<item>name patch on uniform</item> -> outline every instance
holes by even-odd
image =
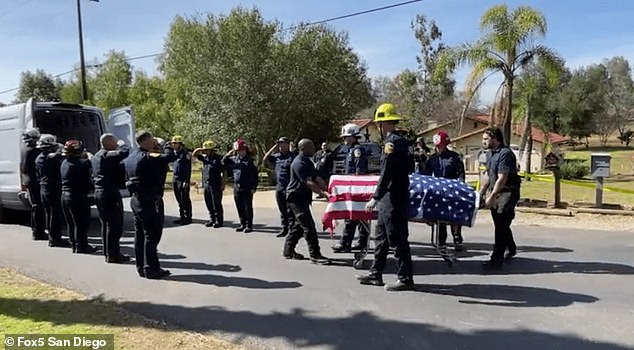
[[[390,142],[389,142],[384,145],[384,153],[389,154],[393,153],[394,151],[394,144]]]

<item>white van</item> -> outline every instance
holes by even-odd
[[[82,140],[88,152],[95,153],[99,150],[99,137],[106,132],[111,132],[124,141],[131,147],[135,147],[134,136],[135,132],[133,111],[131,106],[116,109],[111,112],[106,124],[102,109],[91,106],[53,102],[35,102],[31,98],[28,102],[4,107],[0,107],[0,221],[6,213],[6,209],[17,210],[30,210],[28,200],[25,194],[26,186],[22,185],[20,167],[23,147],[22,134],[30,128],[37,127],[42,134],[46,133],[56,135],[58,142],[63,143],[70,139]]]

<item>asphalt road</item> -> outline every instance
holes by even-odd
[[[105,264],[100,255],[72,255],[68,249],[46,247],[46,242],[31,242],[29,228],[21,225],[0,225],[0,265],[13,268],[29,276],[97,298],[115,301],[126,308],[181,329],[214,334],[253,349],[629,349],[634,349],[634,232],[584,231],[536,226],[515,226],[514,231],[519,248],[517,258],[500,272],[484,273],[479,262],[489,256],[493,231],[487,222],[464,230],[466,251],[452,269],[439,259],[429,244],[429,226],[410,223],[412,252],[414,259],[416,291],[389,293],[378,287],[359,285],[354,276],[361,271],[351,268],[351,254],[332,254],[330,247],[334,242],[325,234],[320,241],[324,255],[339,259],[333,266],[313,265],[306,261],[286,261],[281,255],[283,240],[275,237],[279,220],[271,192],[258,192],[256,196],[256,232],[246,234],[233,232],[236,216],[231,196],[226,196],[224,202],[230,226],[222,229],[204,228],[205,212],[203,202],[195,201],[195,224],[166,227],[159,247],[162,266],[173,272],[169,280],[154,281],[139,278],[133,265]],[[132,232],[128,230],[122,241],[126,253],[133,254]],[[99,244],[98,221],[92,220],[91,241]],[[167,192],[166,215],[178,213]],[[323,211],[323,202],[313,207],[316,222]],[[386,281],[395,279],[391,262]],[[307,253],[303,239],[298,246],[298,252]],[[126,229],[133,229],[127,213]],[[165,221],[169,225],[174,218],[168,216]]]

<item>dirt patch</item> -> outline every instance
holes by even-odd
[[[578,213],[571,217],[555,216],[531,213],[516,213],[516,217],[513,222],[513,225],[535,226],[557,228],[564,228],[621,232],[629,231],[634,232],[634,216],[606,215]],[[492,224],[491,215],[487,212],[482,211],[478,213],[477,222]]]

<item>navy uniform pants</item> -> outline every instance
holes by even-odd
[[[277,204],[280,214],[281,220],[281,224],[284,231],[288,231],[293,225],[294,221],[294,215],[288,203],[286,196],[286,188],[282,189],[276,189],[276,200]]]
[[[204,197],[205,203],[209,213],[210,219],[213,223],[217,223],[223,226],[224,220],[224,212],[222,204],[222,197],[223,195],[221,186],[214,186],[207,183],[204,188]]]
[[[137,270],[140,274],[157,272],[160,268],[158,257],[157,247],[162,234],[163,222],[163,202],[161,197],[157,196],[147,196],[136,194],[132,196],[130,203],[134,215],[135,237],[135,257]]]
[[[181,220],[186,219],[191,221],[192,215],[192,204],[190,196],[190,187],[189,182],[177,181],[173,181],[173,189],[179,208],[180,216]]]
[[[304,237],[307,243],[310,257],[320,257],[321,255],[318,238],[314,221],[311,213],[309,204],[289,202],[288,203],[294,215],[294,222],[286,238],[283,253],[286,256],[290,255],[294,250],[300,238]]]
[[[364,248],[367,247],[369,233],[365,226],[358,220],[345,220],[345,224],[343,233],[340,241],[340,245],[350,247],[352,243],[357,227],[359,228],[359,246]]]
[[[407,200],[397,201],[400,205],[394,206],[390,200],[390,194],[386,193],[385,197],[378,205],[379,210],[376,231],[376,242],[374,262],[369,272],[378,275],[382,274],[386,266],[387,257],[390,247],[395,248],[395,256],[397,259],[397,276],[400,281],[413,281],[413,271],[411,254],[408,239]]]
[[[245,227],[252,228],[253,222],[253,192],[250,190],[245,190],[242,189],[234,191],[234,199],[240,220],[241,226]]]
[[[107,258],[109,256],[116,257],[121,255],[119,242],[123,231],[123,205],[121,196],[118,190],[111,190],[95,189],[96,203],[99,215],[101,227],[101,234],[103,245],[104,254]]]
[[[45,213],[46,227],[48,231],[49,239],[50,242],[58,241],[62,239],[61,231],[63,216],[61,201],[61,193],[53,193],[45,191],[41,191],[41,198]]]
[[[38,235],[45,234],[46,226],[46,216],[41,197],[39,184],[36,182],[32,182],[28,187],[29,200],[31,208],[31,228],[34,235]]]
[[[86,195],[74,195],[68,192],[62,192],[62,209],[67,223],[68,235],[73,247],[84,247],[88,246],[87,233],[90,222],[90,204]]]

